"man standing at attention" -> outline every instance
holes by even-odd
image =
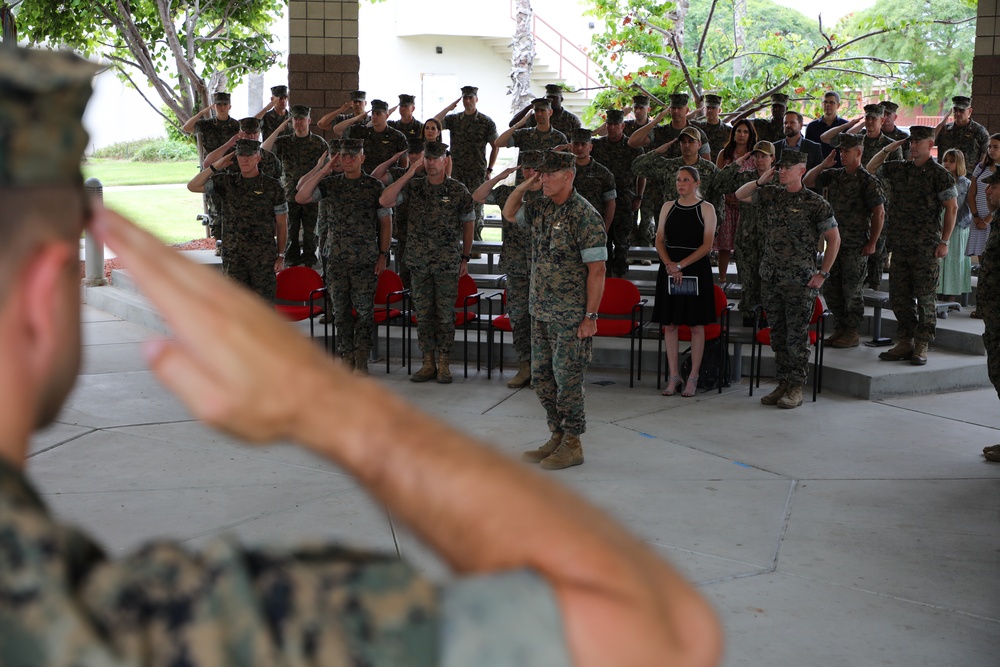
[[[187,184],[187,188],[192,192],[217,193],[222,200],[226,218],[224,228],[223,274],[248,287],[269,303],[273,303],[276,289],[275,273],[283,268],[288,206],[283,189],[278,181],[260,172],[260,142],[241,138],[236,142],[235,151],[210,164]],[[234,154],[240,173],[225,173],[226,169],[233,161]]]
[[[415,105],[415,96],[408,94],[398,94],[399,102],[397,106],[400,116],[400,120],[389,120],[388,125],[404,134],[408,141],[421,137],[423,126],[422,122],[413,117],[413,113]]]
[[[885,213],[885,197],[877,178],[864,168],[862,160],[862,136],[845,133],[838,136],[841,168],[834,168],[835,161],[833,153],[829,154],[820,165],[807,173],[804,182],[807,188],[827,189],[827,198],[834,210],[841,239],[841,247],[822,290],[835,319],[835,331],[824,343],[835,348],[857,347],[860,343],[858,331],[864,319],[864,305],[862,296],[868,257],[874,253],[882,230]]]
[[[473,237],[474,212],[472,198],[465,186],[445,174],[446,144],[434,141],[426,144],[423,160],[415,160],[404,175],[385,189],[379,201],[382,207],[392,207],[404,198],[408,204],[406,258],[411,274],[411,290],[417,317],[418,342],[422,355],[422,367],[409,378],[414,382],[425,382],[433,378],[444,384],[453,382],[449,365],[455,330],[454,305],[457,298],[459,276],[467,274]],[[423,177],[414,178],[421,168],[427,174]]]
[[[936,328],[936,292],[939,275],[939,258],[946,256],[958,209],[956,201],[957,195],[954,178],[930,157],[934,138],[934,127],[913,125],[910,129],[911,161],[885,161],[905,140],[895,141],[878,153],[866,166],[888,187],[890,203],[887,224],[887,246],[892,250],[892,260],[889,271],[890,303],[897,322],[898,345],[878,355],[880,359],[890,361],[908,360],[915,365],[926,365],[929,342],[933,340]]]
[[[324,280],[328,288],[333,306],[339,353],[345,364],[361,373],[367,374],[374,321],[374,299],[378,276],[386,267],[391,239],[391,210],[378,201],[385,187],[379,180],[364,173],[362,167],[365,157],[362,140],[357,139],[341,140],[340,161],[344,170],[342,176],[326,179],[333,171],[333,161],[304,182],[295,197],[299,204],[323,202],[330,221],[325,245],[329,252],[329,262]]]
[[[635,148],[658,147],[673,141],[679,137],[682,131],[689,127],[693,127],[700,134],[700,153],[707,161],[711,154],[711,149],[707,135],[699,128],[690,124],[687,117],[689,112],[688,102],[690,97],[686,94],[671,94],[670,98],[669,107],[661,111],[649,124],[636,130],[629,138],[628,146]],[[680,157],[680,149],[678,145],[671,143],[665,157],[670,158]],[[672,121],[666,125],[658,125],[668,114]]]
[[[705,120],[697,121],[692,123],[704,132],[708,139],[711,148],[710,159],[715,164],[719,152],[721,152],[728,142],[732,131],[732,126],[722,121],[720,117],[722,98],[716,94],[705,94],[704,101]]]
[[[989,133],[984,126],[972,120],[972,111],[971,98],[964,96],[956,96],[952,98],[953,106],[951,112],[945,116],[935,129],[936,143],[938,150],[938,162],[940,162],[945,152],[953,147],[964,153],[967,165],[975,165],[982,160],[989,143]],[[948,119],[953,115],[955,120],[949,123]]]
[[[522,118],[494,140],[494,146],[499,147],[519,148],[519,163],[521,151],[536,151],[552,149],[565,144],[569,141],[567,136],[552,127],[548,120],[552,113],[550,100],[546,98],[536,98],[532,103],[533,113]],[[519,172],[515,177],[518,185],[525,177]],[[528,119],[534,119],[536,124],[532,127],[526,127]]]
[[[760,399],[762,404],[788,409],[798,408],[803,402],[802,388],[807,376],[810,343],[808,329],[818,291],[829,277],[840,246],[840,238],[833,209],[826,200],[804,187],[802,180],[806,172],[806,153],[786,150],[779,165],[779,186],[769,185],[776,171],[773,167],[757,179],[744,184],[735,193],[738,200],[761,206],[769,222],[765,229],[765,248],[760,270],[763,304],[771,330],[771,345],[775,359],[777,389]],[[821,268],[816,270],[816,251],[821,238],[826,245]]]
[[[613,220],[608,231],[610,267],[613,276],[623,277],[627,271],[627,251],[633,234],[638,234],[640,238],[651,241],[655,234],[650,228],[639,233],[636,229],[636,214],[642,203],[646,181],[637,177],[632,170],[632,163],[642,154],[642,149],[629,148],[624,131],[624,114],[621,110],[609,109],[606,113],[607,136],[594,139],[591,154],[592,158],[609,169],[614,176],[616,185],[616,202]],[[621,247],[620,258],[616,259],[614,251],[615,247]],[[647,266],[650,260],[643,260]]]
[[[213,103],[189,119],[181,129],[186,133],[193,133],[200,137],[201,158],[203,164],[206,157],[240,132],[240,123],[230,116],[231,102],[231,94],[226,92],[218,92],[213,95]],[[222,215],[221,204],[216,196],[204,195],[206,211],[210,217],[210,235],[220,243],[222,234]],[[216,255],[221,254],[221,245],[216,251]],[[214,111],[214,118],[209,115]]]
[[[333,111],[325,115],[317,122],[317,126],[322,130],[326,131],[331,129],[333,125],[358,116],[364,116],[359,122],[367,123],[371,120],[366,111],[366,91],[360,90],[351,91],[349,100]]]
[[[987,356],[987,366],[989,379],[1000,396],[1000,232],[996,231],[1000,224],[1000,169],[985,179],[988,203],[993,212],[991,232],[980,258],[980,267],[978,278],[976,309],[980,313],[985,325],[983,340]],[[983,451],[987,461],[1000,463],[1000,443],[985,447]]]
[[[404,134],[388,125],[388,106],[385,101],[377,99],[371,102],[371,125],[362,122],[368,115],[362,114],[341,122],[331,129],[337,137],[363,140],[367,165],[364,173],[369,173],[384,162],[399,153],[407,150],[408,143]]]
[[[823,139],[823,135],[833,128],[846,124],[848,121],[838,115],[841,102],[839,94],[834,91],[829,91],[824,94],[822,101],[823,115],[807,124],[805,132],[805,138],[820,145],[823,160],[834,150],[834,146]],[[838,168],[842,166],[838,157],[833,165]]]
[[[779,93],[772,93],[771,98],[771,119],[755,118],[750,120],[757,134],[758,140],[774,143],[782,140],[784,127],[784,116],[787,109],[789,98],[787,94]],[[748,116],[756,109],[752,108],[732,121],[734,124],[739,120]]]
[[[562,106],[564,92],[562,87],[558,84],[546,84],[545,89],[545,98],[549,100],[551,107],[551,114],[549,120],[549,124],[568,138],[574,129],[582,127],[580,119]],[[533,110],[534,105],[529,103],[510,120],[509,127],[513,127]],[[536,122],[535,117],[528,117],[524,127],[530,128],[535,126]]]
[[[282,181],[289,207],[287,241],[284,249],[286,266],[304,265],[311,267],[316,263],[317,238],[316,231],[318,205],[310,201],[302,205],[296,201],[296,189],[300,179],[314,168],[319,158],[329,152],[329,146],[323,138],[309,131],[311,108],[303,105],[293,105],[287,117],[262,144],[262,150],[271,150],[281,162],[283,174]],[[290,117],[293,134],[284,133]],[[300,247],[300,230],[302,238]]]
[[[546,412],[550,438],[540,448],[523,453],[524,461],[540,464],[543,469],[555,470],[583,464],[584,458],[580,436],[585,430],[584,374],[592,356],[592,338],[597,332],[597,313],[603,294],[607,253],[604,224],[599,214],[573,187],[576,157],[571,153],[549,152],[537,169],[539,174],[522,182],[508,198],[503,210],[504,218],[527,226],[531,231],[532,257],[530,312],[532,319],[532,378],[536,392]],[[541,182],[544,196],[528,199],[523,197],[533,186],[536,179]]]
[[[601,214],[606,234],[610,232],[617,208],[616,179],[607,167],[592,158],[593,140],[591,131],[583,127],[573,131],[569,148],[576,158],[574,184],[574,188],[582,196]],[[612,273],[622,278],[627,270],[627,236],[619,235],[618,240],[620,245],[616,246],[619,262],[609,262],[613,267]]]
[[[898,114],[898,104],[890,101],[882,101],[878,103],[884,110],[882,126],[881,130],[883,134],[893,141],[909,138],[909,134],[903,130],[896,126],[895,122]],[[902,159],[907,160],[911,158],[909,146],[904,144],[902,148]]]
[[[450,131],[450,136],[452,159],[452,177],[464,185],[470,193],[478,188],[492,172],[497,157],[498,149],[494,143],[497,138],[497,129],[493,119],[477,111],[478,87],[465,86],[461,89],[462,97],[451,104],[436,115],[443,128]],[[474,228],[474,240],[482,240],[483,218],[483,206],[476,204],[474,208],[475,221]],[[448,113],[456,108],[460,102],[463,106],[463,111],[458,113]],[[484,152],[487,145],[491,146],[488,162]]]
[[[784,123],[783,127],[784,137],[781,141],[774,142],[775,150],[775,161],[780,164],[781,155],[785,152],[795,151],[804,153],[807,157],[806,165],[810,170],[822,162],[822,151],[819,144],[803,137],[801,133],[803,120],[803,115],[795,111],[787,111],[784,116]]]
[[[283,85],[271,87],[271,98],[269,104],[254,116],[261,120],[261,136],[266,139],[290,117],[288,108],[289,96],[288,86]],[[286,123],[282,132],[289,134],[294,130]]]

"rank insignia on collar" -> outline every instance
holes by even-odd
[[[450,197],[444,196],[446,197],[442,197],[441,200],[442,202],[446,203],[450,202]]]

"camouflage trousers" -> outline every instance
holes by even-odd
[[[866,268],[867,276],[865,285],[871,289],[878,290],[881,284],[882,277],[889,259],[889,250],[886,244],[885,237],[885,229],[877,240],[875,252],[867,258]]]
[[[592,356],[593,338],[581,340],[576,337],[579,323],[565,324],[532,319],[531,355],[532,369],[532,380],[537,395],[546,412],[549,431],[558,431],[568,435],[580,435],[586,431],[584,388],[584,375]]]
[[[332,305],[335,325],[337,329],[337,351],[342,356],[352,354],[356,351],[367,351],[371,349],[372,333],[374,326],[374,297],[376,290],[377,278],[371,265],[347,266],[337,262],[332,262],[327,265],[326,282]]]
[[[238,283],[243,285],[256,293],[269,304],[273,304],[276,292],[276,275],[274,269],[275,258],[266,256],[257,258],[247,257],[239,257],[237,253],[231,252],[223,257],[223,274]]]
[[[284,251],[286,264],[290,266],[300,264],[311,266],[315,263],[316,259],[317,242],[316,229],[318,210],[318,203],[299,204],[294,201],[289,201],[287,219],[287,239]],[[301,248],[299,240],[300,229],[302,236]]]
[[[762,304],[760,268],[763,257],[765,241],[764,230],[758,221],[741,218],[735,234],[734,242],[739,279],[741,284],[741,299],[739,305],[740,312],[745,316],[751,316],[755,307]]]
[[[455,326],[455,316],[454,307],[458,293],[458,269],[445,270],[438,266],[417,267],[411,267],[411,292],[416,312],[419,350],[424,354],[439,352],[450,354],[454,342]]]
[[[980,258],[980,267],[978,281],[976,311],[982,317],[985,327],[983,339],[987,355],[987,364],[989,377],[1000,397],[1000,247],[986,249]]]
[[[529,311],[530,274],[523,272],[512,272],[508,270],[507,279],[507,312],[511,322],[514,347],[517,353],[519,362],[531,362],[531,319]]]
[[[663,202],[660,198],[648,192],[642,202],[631,239],[633,245],[645,247],[653,247],[655,243],[655,235],[658,218]]]
[[[472,193],[482,185],[486,180],[486,176],[485,172],[462,172],[453,169],[452,177],[462,183]],[[482,231],[484,227],[484,205],[479,203],[474,203],[475,218],[474,235],[474,241],[482,241]]]
[[[205,209],[210,217],[209,233],[217,240],[221,240],[222,236],[222,225],[223,221],[221,197],[212,194],[204,193],[203,198]]]
[[[912,339],[928,342],[934,339],[936,324],[936,291],[939,274],[939,262],[931,252],[916,253],[911,250],[894,252],[889,274],[890,304],[897,321],[897,337],[901,339]]]
[[[809,324],[814,307],[817,291],[800,284],[783,284],[766,281],[763,286],[763,303],[771,330],[771,347],[775,355],[776,379],[793,384],[805,384],[810,353]]]
[[[616,277],[624,277],[628,269],[627,260],[627,255],[630,244],[630,238],[635,228],[636,222],[636,213],[631,210],[631,205],[626,199],[618,199],[621,208],[617,207],[608,233],[607,249],[609,258],[607,264],[608,275]]]
[[[393,238],[397,240],[395,251],[396,262],[399,275],[405,288],[409,289],[411,286],[411,279],[410,270],[406,260],[406,250],[407,246],[406,239],[408,225],[404,222],[400,222],[394,218]]]
[[[835,327],[839,330],[856,331],[861,327],[864,317],[864,304],[862,294],[867,273],[868,257],[862,256],[860,248],[841,248],[835,262],[830,271],[830,278],[825,281],[822,292],[835,319]]]

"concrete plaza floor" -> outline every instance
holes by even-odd
[[[984,462],[981,447],[1000,442],[1000,404],[993,389],[869,402],[827,392],[792,412],[764,407],[741,386],[688,399],[659,396],[652,372],[630,391],[626,372],[592,369],[587,378],[588,431],[584,437],[586,465],[551,474],[611,512],[691,578],[715,606],[726,629],[726,666],[949,665],[996,667],[1000,662],[1000,465]],[[34,437],[28,471],[57,515],[88,529],[117,556],[152,537],[169,536],[195,548],[223,532],[250,541],[336,540],[398,553],[438,579],[449,576],[439,561],[337,467],[289,446],[246,447],[199,424],[145,367],[138,346],[153,333],[85,305],[83,373],[57,423]],[[512,455],[547,438],[543,412],[532,390],[507,390],[506,377],[478,372],[449,385],[414,385],[397,365],[389,375],[376,365],[372,376],[427,410]]]

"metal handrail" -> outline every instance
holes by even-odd
[[[556,28],[533,12],[532,17],[532,33],[535,41],[544,45],[557,56],[559,63],[558,71],[560,79],[564,79],[564,66],[570,67],[583,75],[588,88],[591,85],[600,85],[599,81],[591,73],[591,66],[598,67],[585,51],[568,39]],[[539,35],[538,26],[539,22],[548,28],[558,39],[558,46],[554,45]],[[572,61],[564,51],[564,45],[568,45],[570,54],[576,53],[583,57],[583,67]],[[516,6],[514,0],[510,0],[510,18],[516,21]],[[590,98],[589,90],[584,95]]]

